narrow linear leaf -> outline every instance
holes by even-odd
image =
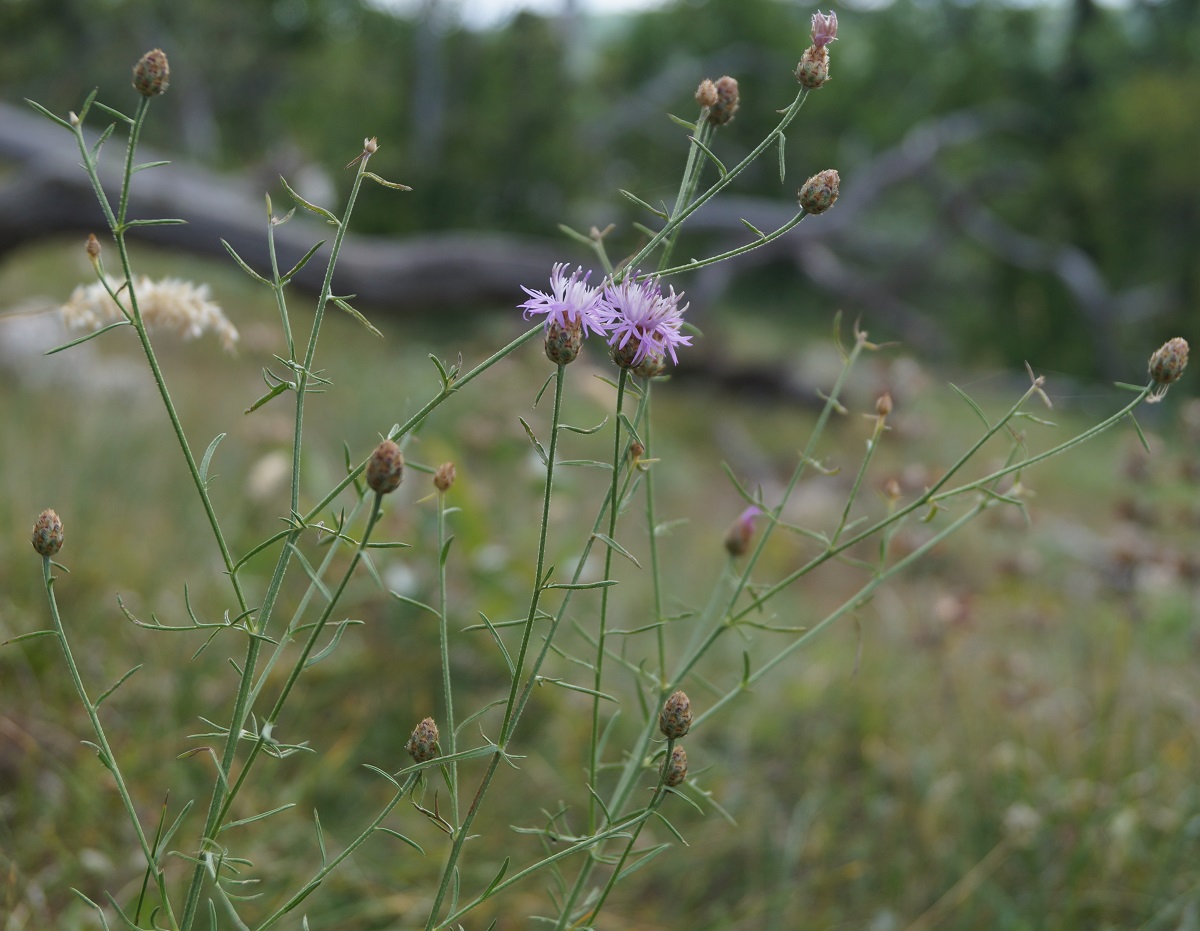
[[[168,160],[160,160],[146,163],[144,163],[137,165],[132,168],[132,172],[138,172],[152,168],[166,166],[172,163]]]
[[[663,210],[654,207],[631,192],[621,188],[618,192],[632,202],[665,221],[669,219],[669,215]]]
[[[124,224],[124,228],[164,226],[173,225],[186,225],[188,221],[184,219],[176,218],[155,218],[153,219],[139,219],[128,221]]]
[[[244,410],[244,414],[250,414],[257,410],[274,398],[288,390],[290,386],[288,383],[280,383],[274,387],[266,394],[255,401],[251,406]]]
[[[619,584],[617,580],[601,580],[599,581],[584,583],[547,583],[542,587],[546,590],[588,590],[608,587]]]
[[[222,433],[217,435],[209,445],[204,454],[199,469],[199,473],[201,482],[207,484],[207,476],[211,461],[217,447],[227,434]]]
[[[667,116],[671,121],[690,132],[695,132],[698,128],[698,123],[684,119],[669,113],[668,112]]]
[[[696,145],[714,164],[717,168],[722,178],[727,177],[728,171],[721,160],[703,143],[693,136],[690,141]]]
[[[411,191],[412,187],[401,183],[393,182],[384,179],[380,176],[373,172],[367,171],[364,176],[387,188],[402,191]]]
[[[519,420],[543,464],[548,466],[549,461],[546,451],[534,433],[531,427],[522,416]]]
[[[383,334],[374,326],[370,323],[364,315],[343,299],[339,298],[332,298],[333,302],[340,308],[347,313],[374,335],[383,339]]]
[[[498,871],[483,893],[480,898],[485,899],[492,893],[496,886],[500,883],[507,871],[511,861],[511,857],[506,857]]]
[[[327,859],[327,855],[323,831],[319,817],[318,811],[314,807],[313,812],[314,825],[319,849],[322,868],[326,867]]]
[[[560,424],[558,428],[580,435],[592,435],[603,429],[607,423],[607,416],[605,419],[595,426],[588,428],[577,427],[569,424]]]
[[[471,722],[481,717],[488,711],[496,707],[506,705],[506,699],[496,699],[470,715],[459,723],[455,730],[456,736],[462,732]]]
[[[1135,416],[1130,412],[1128,416],[1136,432],[1143,447],[1147,453],[1150,453],[1150,448],[1147,440]]]
[[[340,222],[335,215],[326,209],[318,206],[308,201],[299,195],[289,184],[286,179],[281,174],[280,181],[287,192],[299,205],[336,225],[340,225]]]
[[[1114,386],[1121,389],[1139,393],[1145,390],[1145,386],[1121,382],[1113,382]]]
[[[671,849],[672,845],[664,843],[648,851],[636,861],[624,869],[620,872],[616,881],[619,883],[623,881],[629,876],[649,863],[667,850]]]
[[[309,249],[301,259],[297,261],[293,267],[281,277],[280,283],[284,285],[288,284],[293,277],[301,270],[325,242],[325,240],[321,240]]]
[[[225,823],[218,830],[218,834],[230,829],[263,820],[271,816],[295,807],[295,803],[288,803],[276,808],[242,819]]]
[[[390,594],[397,600],[403,603],[428,612],[435,617],[440,617],[440,612],[429,605],[391,590]]]
[[[535,408],[539,405],[544,394],[556,377],[556,373],[552,370],[547,376],[541,387],[535,396],[533,406]]]
[[[103,145],[111,136],[115,129],[115,124],[109,124],[101,134],[91,148],[91,155],[93,162],[97,159],[100,151]]]
[[[689,846],[682,835],[661,812],[656,810],[654,813],[658,818],[677,839],[683,846]],[[681,793],[675,793],[685,798]]]
[[[632,562],[640,569],[641,567],[640,562],[630,553],[613,539],[602,533],[596,532],[593,537],[603,543],[611,549],[623,556]]]
[[[613,465],[609,462],[603,462],[596,460],[559,460],[557,466],[564,466],[588,467],[611,471]]]
[[[383,770],[371,764],[363,764],[364,767],[384,777],[388,781],[398,788],[400,788],[400,784],[389,774]]]
[[[47,636],[57,636],[57,631],[53,630],[40,630],[19,635],[1,642],[0,645],[5,645],[14,644],[22,641],[35,639]]]
[[[971,398],[961,389],[953,383],[949,383],[950,387],[967,403],[980,419],[986,428],[990,429],[991,425],[988,421],[984,413],[977,403]]]
[[[182,809],[166,832],[161,835],[161,839],[156,848],[161,856],[161,852],[169,846],[174,836],[179,829],[187,815],[194,806],[194,800],[189,800],[182,808]]]
[[[266,278],[256,272],[248,265],[225,239],[221,239],[220,242],[239,267],[254,279],[265,285],[271,286],[271,282]]]
[[[111,686],[100,695],[94,703],[94,707],[98,708],[106,698],[113,694],[122,684],[142,667],[141,663],[132,668],[123,675]]]
[[[579,692],[601,699],[611,702],[617,703],[616,698],[606,693],[572,683],[559,679],[539,676],[537,680],[538,684],[546,684],[555,685],[568,690]]]
[[[501,638],[496,628],[487,616],[482,612],[477,612],[487,627],[499,649],[509,671],[510,676],[516,676],[516,671],[515,666],[508,651]]]
[[[134,125],[134,119],[121,111],[95,100],[94,104],[98,109],[125,122],[131,126]],[[95,92],[94,90],[92,96],[94,98]]]
[[[786,135],[781,132],[778,138],[778,159],[780,183],[783,184],[785,180],[786,170],[785,157]]]
[[[766,235],[748,220],[744,218],[740,218],[740,222],[756,236],[760,240],[766,239]]]
[[[115,328],[132,325],[126,320],[122,320],[108,325],[69,342],[54,348],[45,352],[44,355],[49,356],[63,351],[69,349],[93,339]]]
[[[375,831],[389,835],[394,837],[413,848],[423,856],[425,855],[425,852],[419,844],[402,834],[392,829],[380,826],[375,828]]]
[[[289,544],[294,556],[297,560],[305,573],[309,578],[312,584],[321,594],[327,602],[332,601],[332,596],[327,587],[311,564],[295,544]]]
[[[346,627],[354,625],[362,625],[362,620],[347,619],[340,622],[336,627],[329,644],[317,653],[309,657],[304,666],[305,669],[315,665],[328,657],[336,648],[340,641]]]
[[[49,119],[66,129],[74,132],[74,128],[70,122],[59,117],[42,105],[26,97],[25,102],[38,112]]]
[[[595,245],[594,240],[564,224],[559,223],[558,229],[569,237],[590,248]]]

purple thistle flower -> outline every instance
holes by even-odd
[[[578,267],[569,277],[564,274],[566,263],[555,263],[550,279],[551,294],[521,286],[531,299],[519,305],[527,319],[536,314],[546,314],[546,330],[554,323],[565,330],[574,325],[581,325],[586,336],[589,332],[605,335],[607,331],[605,310],[600,289],[586,285],[591,272],[583,273],[582,267]]]
[[[826,46],[837,38],[838,21],[836,11],[829,14],[822,14],[819,10],[812,15],[811,26],[811,38],[814,46],[818,49]]]
[[[634,367],[651,354],[670,355],[673,362],[677,364],[676,346],[691,345],[691,337],[681,334],[682,315],[688,305],[678,306],[682,293],[677,295],[671,287],[665,296],[657,279],[647,279],[639,282],[635,273],[616,285],[610,284],[605,287],[604,299],[609,311],[605,322],[610,330],[609,343],[617,350],[622,350],[633,341],[635,351],[629,364]]]

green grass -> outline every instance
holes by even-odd
[[[1197,514],[1182,390],[1151,413],[1155,455],[1136,453],[1132,430],[1116,431],[1023,477],[1034,493],[1028,525],[1014,509],[994,509],[687,739],[693,780],[737,821],[668,801],[668,814],[688,839],[618,887],[601,929],[904,928],[1178,928],[1200,899],[1200,690],[1195,629]],[[98,691],[138,662],[146,665],[103,708],[145,823],[154,824],[169,787],[171,810],[207,794],[214,766],[187,736],[205,729],[196,712],[223,721],[235,681],[222,641],[192,660],[200,639],[139,631],[121,617],[116,595],[141,617],[183,622],[183,584],[209,620],[231,606],[205,523],[133,342],[119,332],[100,341],[100,359],[139,374],[129,390],[6,380],[0,391],[0,640],[49,625],[28,529],[42,507],[56,507],[67,526],[57,595],[89,685]],[[280,724],[283,740],[308,740],[315,753],[264,765],[238,805],[241,816],[293,801],[241,850],[273,884],[314,869],[311,810],[317,808],[331,846],[348,837],[389,788],[360,764],[399,769],[410,728],[438,705],[438,648],[434,619],[396,604],[360,575],[341,610],[361,620],[330,659],[311,670]],[[142,874],[110,780],[80,739],[88,734],[54,641],[0,647],[0,917],[0,930],[96,927],[93,914],[70,893],[134,895]],[[548,367],[533,345],[485,376],[487,388],[446,403],[407,451],[414,464],[458,463],[450,575],[454,629],[522,614],[537,523],[538,479],[518,416],[544,427],[549,411],[530,408]],[[723,565],[724,530],[742,507],[719,466],[725,459],[750,486],[786,478],[814,420],[810,410],[727,398],[691,381],[656,389],[654,449],[660,514],[689,520],[661,542],[672,612],[698,609]],[[286,487],[246,494],[251,475],[287,447],[291,415],[280,401],[246,417],[276,345],[274,306],[234,269],[170,256],[144,255],[141,269],[208,281],[245,338],[237,359],[208,344],[159,341],[169,382],[195,450],[228,431],[214,463],[213,498],[237,552],[278,528]],[[522,327],[511,308],[489,308],[471,320],[409,322],[374,312],[385,341],[333,317],[317,361],[336,385],[310,402],[305,459],[310,500],[342,472],[344,440],[357,460],[437,388],[427,352],[476,362]],[[944,383],[954,379],[995,417],[1023,391],[1019,378],[904,368],[896,351],[871,358],[855,378],[848,404],[819,455],[837,474],[805,479],[791,521],[831,529],[862,454],[877,393],[892,387],[897,411],[855,514],[883,514],[882,482],[895,475],[911,498],[978,434],[979,420]],[[506,825],[540,826],[561,803],[582,830],[591,704],[582,696],[544,687],[523,722],[520,769],[503,772],[464,864],[464,889],[485,886],[504,855],[531,860],[538,846]],[[409,805],[390,822],[426,847],[427,857],[380,836],[306,904],[313,928],[404,929],[424,919],[446,839]],[[429,477],[412,468],[381,533],[418,546],[377,560],[386,580],[427,601],[435,585]],[[78,243],[27,250],[0,268],[0,290],[14,306],[27,294],[62,299],[88,272]],[[811,625],[866,579],[854,566],[833,563],[770,605],[770,621]],[[459,633],[452,654],[467,711],[499,696],[508,677],[485,633]],[[596,474],[564,468],[551,526],[551,562],[569,567],[582,542],[570,528],[597,503]],[[1041,450],[1124,403],[1126,396],[1100,385],[1055,392],[1057,429],[1027,425],[1029,447]],[[772,351],[814,373],[827,363],[819,337],[774,318],[746,326],[773,339],[738,341],[737,352]],[[735,684],[744,648],[761,661],[783,645],[766,634],[750,645],[730,636],[701,669],[715,689]],[[576,365],[567,421],[590,426],[604,418],[611,392]],[[526,914],[551,912],[542,878],[498,900],[498,929],[527,928]],[[763,581],[783,575],[817,550],[800,536],[777,534],[756,574]],[[635,576],[616,591],[611,626],[637,627],[651,617],[650,589]],[[565,456],[605,456],[610,441],[571,437]],[[631,512],[621,539],[644,564],[646,549]],[[1003,461],[1009,447],[996,440],[980,458],[977,475]],[[271,559],[260,559],[248,579],[252,600],[262,592]],[[898,548],[918,545],[925,526],[913,523],[895,541]],[[595,602],[581,598],[571,614],[585,631]],[[715,696],[698,683],[690,697],[701,711]],[[1031,830],[1012,830],[1027,807],[1037,814]],[[687,641],[686,619],[668,632],[674,646]],[[723,336],[719,319],[708,326],[709,345]],[[651,825],[643,844],[671,838]],[[549,674],[582,676],[564,661]]]

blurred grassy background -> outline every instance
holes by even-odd
[[[661,858],[620,888],[602,928],[906,927],[949,892],[942,927],[1182,927],[1196,907],[1200,706],[1195,659],[1197,408],[1177,391],[1151,415],[1152,457],[1122,430],[1025,478],[1035,493],[1032,526],[1000,510],[815,642],[744,700],[687,739],[694,780],[738,821],[670,806],[691,846]],[[109,338],[47,380],[37,373],[58,361],[30,357],[22,374],[4,379],[1,634],[5,639],[47,623],[27,527],[43,505],[63,513],[68,537],[58,595],[88,680],[97,690],[139,661],[147,665],[106,704],[106,719],[148,821],[156,818],[168,786],[172,809],[205,792],[211,766],[186,737],[228,714],[230,641],[190,660],[200,640],[138,631],[119,615],[117,594],[140,616],[183,621],[182,588],[210,619],[228,605],[204,524],[131,342]],[[282,725],[282,740],[308,740],[316,754],[267,765],[243,802],[245,814],[295,801],[244,849],[270,882],[314,868],[309,809],[318,808],[330,843],[350,836],[368,802],[383,803],[385,787],[359,764],[398,768],[411,724],[437,707],[437,645],[431,620],[378,594],[364,575],[350,593],[345,615],[363,619],[331,659],[312,669]],[[68,888],[132,896],[140,875],[112,787],[79,739],[87,733],[52,641],[37,641],[0,652],[4,710],[0,770],[4,929],[95,926]],[[547,368],[534,345],[487,376],[487,388],[440,408],[409,452],[416,463],[458,462],[451,571],[456,627],[518,615],[526,596],[525,559],[536,532],[537,480],[516,414],[544,424],[545,411],[528,409]],[[658,390],[655,445],[662,515],[689,518],[662,549],[674,610],[694,608],[723,563],[721,537],[740,506],[718,464],[768,488],[785,477],[813,419],[808,408],[714,394],[700,382],[678,381]],[[240,413],[260,391],[255,372],[277,350],[273,306],[233,269],[168,255],[144,255],[143,268],[208,281],[246,337],[236,360],[206,342],[162,345],[171,383],[196,447],[229,430],[215,462],[215,499],[237,550],[272,530],[287,493],[262,479],[286,442],[288,416],[268,408],[249,418]],[[1022,390],[1018,379],[929,368],[895,350],[872,357],[854,379],[849,404],[820,453],[843,474],[806,481],[791,519],[827,529],[836,519],[880,389],[894,392],[897,412],[860,510],[881,514],[880,485],[892,476],[912,495],[953,458],[978,424],[944,382],[962,383],[994,416]],[[476,360],[521,329],[515,313],[489,324],[411,329],[385,322],[383,342],[335,316],[320,361],[336,385],[310,407],[312,496],[340,472],[342,438],[358,453],[435,389],[426,351]],[[539,825],[552,804],[580,806],[589,714],[579,695],[540,691],[527,719],[521,771],[505,773],[467,867],[468,883],[485,884],[503,854],[534,855],[534,845],[503,825]],[[393,822],[429,849],[428,859],[378,838],[308,904],[313,927],[409,928],[427,900],[442,839],[415,811],[402,809]],[[411,471],[385,532],[417,546],[378,561],[388,585],[428,601],[434,580],[428,477]],[[55,291],[55,281],[86,275],[77,242],[30,250],[0,272],[4,294]],[[774,603],[776,623],[809,625],[863,581],[859,571],[835,565]],[[1059,429],[1030,435],[1035,450],[1122,403],[1123,394],[1050,376]],[[504,678],[494,650],[476,633],[455,636],[461,712],[496,697]],[[768,334],[817,380],[837,369],[829,341],[744,307],[744,334]],[[594,473],[565,470],[555,518],[553,560],[567,566],[580,541],[566,529],[598,499]],[[588,425],[602,417],[607,393],[592,376],[597,359],[573,367],[572,421]],[[547,909],[540,882],[499,901],[500,928],[527,927],[522,915]],[[617,598],[614,626],[635,627],[649,617],[648,593],[635,574]],[[766,581],[796,565],[812,545],[780,534],[758,573]],[[744,643],[730,639],[703,671],[714,684],[733,685]],[[748,648],[761,660],[781,645],[767,637]],[[644,557],[631,514],[624,542]],[[999,444],[985,452],[981,470],[1004,457]],[[901,548],[921,539],[918,525],[896,540]],[[701,707],[713,697],[697,682],[692,699]],[[572,613],[587,627],[586,599]]]
[[[1032,523],[995,511],[687,740],[694,780],[738,821],[670,806],[689,842],[621,885],[601,928],[1131,928],[1189,928],[1200,922],[1196,600],[1200,410],[1178,387],[1148,418],[1153,456],[1122,430],[1032,473]],[[525,15],[491,31],[402,20],[354,3],[188,4],[64,2],[0,4],[0,95],[70,109],[93,84],[122,89],[129,64],[148,46],[169,47],[175,84],[150,142],[270,183],[280,162],[340,166],[366,130],[388,139],[375,167],[416,187],[399,212],[388,197],[364,201],[361,231],[391,233],[469,226],[553,235],[555,222],[627,222],[611,192],[622,185],[652,200],[672,189],[679,159],[661,111],[685,113],[698,76],[737,73],[747,100],[726,143],[733,152],[762,133],[806,39],[808,10],[771,2],[684,4],[583,32]],[[1195,110],[1197,7],[1182,0],[1110,10],[1082,1],[1063,7],[896,4],[874,12],[843,10],[831,85],[808,104],[788,149],[796,174],[837,163],[846,179],[924,119],[986,104],[1016,115],[1016,125],[958,149],[939,167],[1016,229],[1083,248],[1115,292],[1153,291],[1144,316],[1109,321],[1133,382],[1162,338],[1188,332],[1196,303]],[[0,640],[46,626],[46,607],[26,534],[41,507],[55,506],[68,528],[58,595],[90,685],[99,690],[137,662],[146,665],[104,708],[145,820],[207,793],[212,767],[186,737],[227,716],[232,642],[191,659],[199,640],[137,631],[120,616],[117,594],[140,616],[183,621],[183,584],[210,620],[229,606],[206,528],[134,347],[117,333],[81,352],[44,361],[37,353],[62,339],[45,314],[0,321]],[[955,458],[978,423],[944,383],[953,379],[997,415],[1023,390],[1022,358],[1048,373],[1057,431],[1029,430],[1039,449],[1123,404],[1125,395],[1087,379],[1100,371],[1088,319],[1053,276],[1012,266],[939,227],[950,207],[911,187],[897,190],[861,222],[872,234],[858,263],[868,271],[915,231],[943,230],[920,249],[937,255],[908,299],[950,336],[944,356],[915,358],[902,348],[870,358],[821,454],[842,473],[805,482],[793,520],[829,529],[835,523],[880,390],[891,389],[898,406],[862,512],[882,513],[878,488],[892,476],[912,495]],[[437,707],[437,643],[431,620],[380,595],[363,574],[344,609],[364,621],[306,680],[281,728],[284,740],[309,740],[315,754],[265,766],[243,813],[297,802],[243,849],[271,881],[307,874],[317,862],[308,812],[317,806],[331,844],[348,837],[386,787],[359,764],[398,769],[412,724]],[[79,739],[87,733],[52,641],[0,648],[0,930],[97,926],[70,890],[133,896],[141,874],[109,780]],[[547,366],[534,345],[486,376],[485,388],[441,407],[409,452],[419,464],[458,463],[452,588],[458,627],[520,613],[537,517],[537,478],[517,415],[544,425],[546,411],[529,409]],[[244,335],[238,359],[208,343],[159,345],[194,448],[228,430],[214,466],[216,504],[238,551],[274,531],[287,494],[272,480],[291,422],[278,404],[244,417],[279,344],[274,305],[230,265],[139,249],[138,270],[206,281]],[[678,378],[657,391],[655,446],[662,513],[690,521],[664,542],[665,570],[683,611],[721,570],[724,529],[742,508],[719,464],[770,490],[788,474],[814,417],[809,407]],[[522,328],[510,308],[441,309],[404,322],[372,309],[385,341],[331,317],[319,361],[336,385],[309,406],[310,499],[341,474],[343,440],[359,457],[435,390],[428,352],[476,362]],[[828,386],[837,367],[826,333],[835,306],[883,338],[869,307],[773,265],[744,279],[704,311],[704,352]],[[487,884],[504,854],[537,855],[507,824],[538,825],[552,805],[580,806],[589,715],[580,697],[545,689],[529,710],[521,771],[504,774],[481,839],[466,863],[468,888]],[[308,903],[313,928],[410,928],[426,906],[444,839],[410,808],[392,822],[427,847],[427,859],[379,837]],[[0,268],[5,309],[54,307],[91,274],[79,242],[48,241],[6,255]],[[413,471],[385,531],[417,547],[378,561],[388,585],[428,601],[434,581],[427,480]],[[856,570],[837,564],[773,603],[779,624],[810,624],[862,582]],[[466,709],[496,698],[505,674],[487,640],[463,633],[454,648]],[[566,471],[555,517],[555,562],[568,566],[580,543],[567,529],[598,498],[595,473]],[[568,418],[586,426],[603,418],[610,396],[580,363]],[[538,880],[499,902],[499,928],[517,929],[549,906]],[[778,578],[812,552],[801,539],[777,536],[759,575]],[[634,577],[619,590],[617,627],[645,623],[648,594]],[[744,644],[730,640],[705,675],[731,686]],[[778,198],[772,164],[747,189]],[[253,567],[251,593],[261,592],[266,561]],[[768,637],[750,648],[765,657],[780,646]],[[997,443],[979,470],[1006,455]]]

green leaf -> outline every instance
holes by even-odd
[[[243,260],[229,243],[225,239],[221,239],[220,242],[239,267],[254,279],[270,287],[272,283],[266,278],[256,272]]]
[[[94,703],[94,707],[98,708],[106,698],[112,694],[130,677],[142,668],[142,664],[138,664],[128,671],[98,697]]]
[[[387,188],[402,191],[410,191],[413,189],[410,186],[399,183],[387,181],[373,172],[367,171],[363,173],[363,177],[368,178]]]
[[[695,137],[691,137],[691,141],[712,161],[717,168],[722,179],[728,175],[728,171],[720,159],[703,143]]]
[[[698,128],[698,123],[686,120],[669,113],[666,115],[671,121],[690,132],[695,132]]]
[[[73,132],[75,128],[70,122],[59,117],[42,105],[26,97],[25,102],[38,112],[59,125]]]
[[[315,807],[313,811],[314,824],[320,855],[322,868],[324,868],[327,862],[327,856],[323,830],[319,818],[319,813]]]
[[[365,316],[346,301],[341,298],[335,297],[332,300],[337,306],[350,315],[370,332],[379,338],[383,338],[383,334],[367,320]]]
[[[202,458],[199,468],[199,475],[202,483],[207,484],[207,476],[211,461],[217,447],[227,434],[222,433],[217,435],[209,445]]]
[[[0,645],[5,645],[14,644],[26,640],[30,640],[48,636],[58,636],[57,631],[53,630],[40,630],[29,632],[3,641]]]
[[[313,256],[320,247],[324,244],[325,240],[321,240],[314,245],[290,270],[281,277],[280,283],[285,285],[290,282],[293,276],[298,273]]]
[[[329,644],[319,652],[313,655],[305,662],[304,667],[306,669],[320,662],[329,656],[336,648],[339,643],[345,628],[352,625],[360,625],[364,623],[360,620],[350,619],[345,619],[337,624]]]
[[[419,844],[402,834],[392,829],[380,826],[375,828],[375,831],[387,834],[396,838],[408,845],[424,856],[425,852]]]
[[[389,592],[394,598],[403,603],[428,612],[435,617],[440,617],[440,612],[429,605],[394,591]]]
[[[633,562],[640,570],[641,566],[637,559],[623,547],[614,540],[603,533],[597,532],[592,535],[593,537],[603,543],[611,549]]]
[[[784,133],[780,132],[778,139],[778,154],[779,174],[781,185],[785,180],[786,169],[785,158],[785,153],[786,137]]]
[[[601,580],[599,581],[584,583],[547,583],[542,587],[546,590],[569,590],[573,591],[597,589],[608,587],[619,584],[617,580]]]
[[[122,320],[108,325],[67,343],[54,348],[45,352],[44,355],[48,356],[74,347],[97,337],[104,333],[116,328],[124,326],[131,325],[128,320]]]
[[[749,221],[744,218],[740,218],[740,222],[753,233],[755,234],[757,238],[761,240],[766,239],[766,235]]]
[[[526,422],[524,418],[520,416],[519,420],[539,457],[544,465],[548,466],[549,462],[546,451],[535,435],[530,425]]]
[[[297,204],[314,213],[322,217],[335,225],[340,225],[340,222],[334,214],[324,208],[318,206],[306,200],[293,190],[285,178],[281,175],[280,180],[284,188]]]
[[[569,237],[590,248],[595,247],[595,241],[590,237],[577,231],[566,225],[560,223],[557,228]]]
[[[666,211],[655,208],[628,190],[620,189],[619,193],[635,204],[639,206],[665,221],[670,218]]]
[[[244,414],[248,414],[252,413],[274,398],[287,391],[290,387],[288,383],[280,383],[271,389],[268,393],[257,400],[249,407],[245,409]]]
[[[136,123],[133,118],[114,108],[100,102],[96,101],[94,105],[100,110],[127,123],[128,125],[132,126]],[[91,96],[93,99],[96,92],[94,90]]]
[[[953,383],[949,383],[951,388],[968,404],[984,424],[985,428],[990,429],[991,425],[988,421],[984,413],[977,403],[966,394],[963,390],[959,388]]]
[[[560,424],[558,428],[580,435],[591,435],[601,430],[607,423],[607,417],[597,425],[589,428],[578,427],[568,424]]]
[[[132,172],[134,173],[157,167],[166,166],[172,163],[168,160],[160,160],[146,163],[144,163],[137,165],[132,168]]]
[[[101,134],[91,148],[90,152],[92,161],[95,162],[103,145],[111,136],[115,129],[115,124],[109,124]]]
[[[176,225],[186,225],[188,221],[177,218],[159,218],[155,219],[140,219],[128,221],[124,224],[123,229],[127,229],[137,227],[146,227]]]
[[[1143,447],[1147,453],[1150,453],[1150,448],[1147,440],[1138,422],[1131,411],[1128,416],[1136,432]]]
[[[295,803],[288,803],[276,808],[242,819],[225,823],[218,830],[219,834],[229,829],[260,821],[273,815],[290,809],[295,807]]]

